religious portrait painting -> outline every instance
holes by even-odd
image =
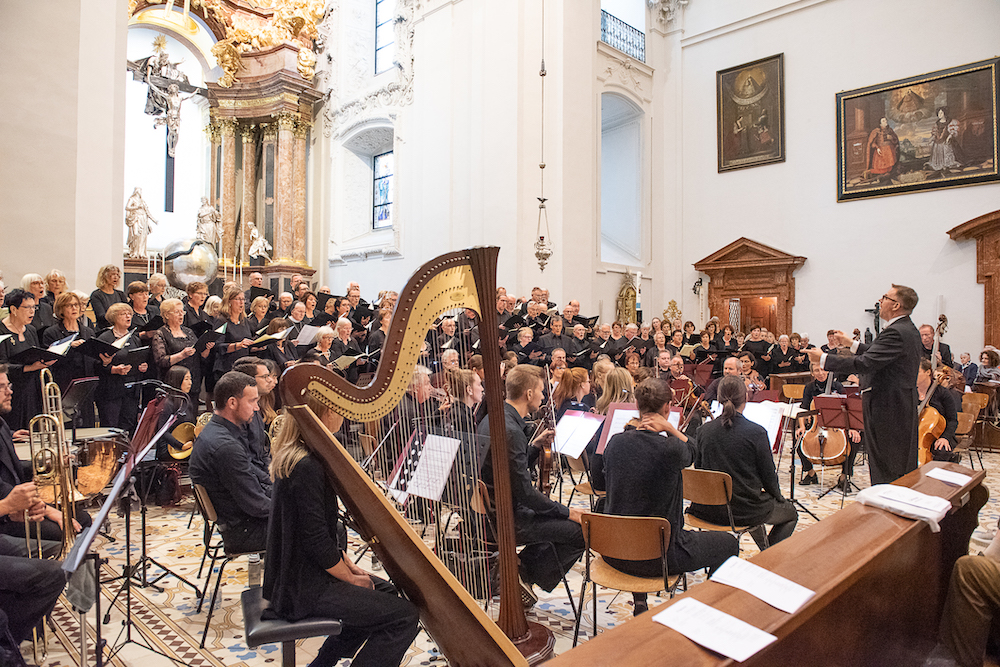
[[[1000,180],[997,168],[998,58],[837,94],[838,182],[838,201],[842,201],[977,184]]]
[[[718,172],[722,172],[785,161],[784,127],[783,54],[779,54],[717,72]]]

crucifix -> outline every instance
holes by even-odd
[[[166,38],[162,34],[153,41],[154,54],[136,62],[129,61],[128,68],[133,74],[133,79],[147,83],[148,89],[144,113],[154,116],[154,127],[167,126],[165,165],[164,210],[172,213],[174,205],[174,165],[175,151],[179,136],[181,104],[197,94],[207,97],[207,89],[195,87],[190,84],[186,75],[177,68],[178,63],[170,62],[166,49]],[[181,92],[189,93],[186,97]]]

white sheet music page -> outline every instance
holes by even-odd
[[[971,482],[972,478],[971,476],[941,468],[935,468],[925,474],[929,477],[934,478],[951,485],[961,487]]]
[[[750,562],[736,557],[731,557],[711,575],[711,580],[745,591],[772,606],[788,613],[795,613],[810,599],[814,596],[815,592]]]
[[[604,416],[582,411],[568,410],[556,425],[556,431],[553,446],[556,451],[560,453],[575,459],[580,457],[593,436],[602,425],[604,420]]]
[[[730,615],[715,609],[690,597],[685,597],[654,616],[652,620],[673,629],[699,645],[738,661],[743,662],[776,640],[776,637]]]

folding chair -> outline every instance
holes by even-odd
[[[580,520],[586,546],[585,554],[586,567],[579,605],[581,612],[578,616],[574,634],[573,647],[578,641],[583,607],[588,582],[593,582],[593,636],[597,635],[597,585],[616,590],[634,593],[656,593],[666,590],[672,598],[682,580],[686,591],[686,574],[669,576],[667,569],[667,554],[670,538],[670,523],[661,517],[635,517],[585,513]],[[642,577],[627,574],[608,564],[604,558],[637,561],[660,559],[662,567],[662,576]],[[597,553],[597,558],[592,558],[591,552]]]

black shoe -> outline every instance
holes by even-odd
[[[962,462],[963,457],[961,452],[953,452],[950,459],[950,462],[958,464]]]
[[[538,600],[537,594],[534,593],[533,586],[531,583],[527,582],[519,575],[519,586],[522,604],[525,610],[531,609],[536,604]]]
[[[799,484],[801,486],[818,484],[818,476],[814,474],[812,475],[807,475],[802,477]]]
[[[835,487],[845,495],[849,494],[851,491],[851,483],[849,478],[843,475],[839,478],[837,484]]]
[[[648,611],[648,601],[634,601],[633,617],[637,616]]]

